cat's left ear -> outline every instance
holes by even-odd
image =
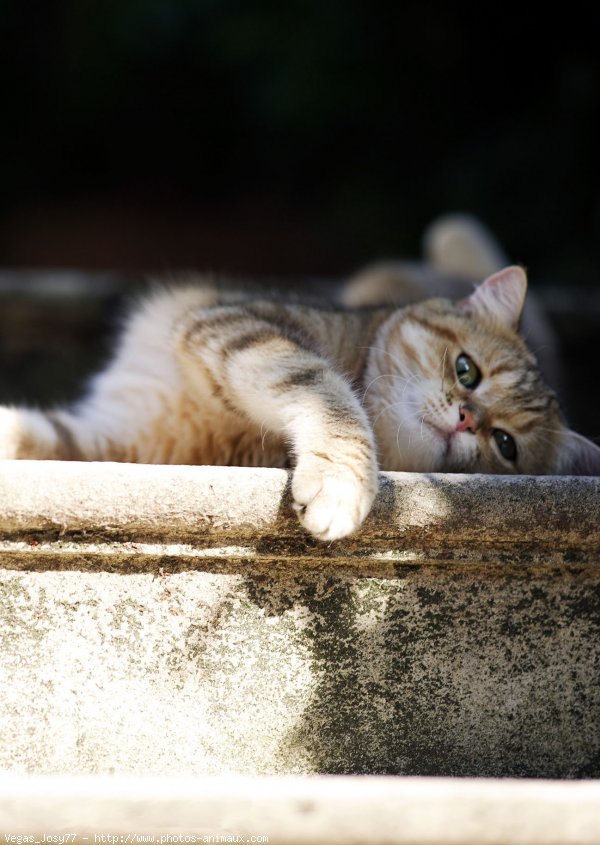
[[[514,265],[507,267],[484,280],[469,297],[457,303],[460,310],[468,314],[476,314],[502,323],[514,331],[518,330],[520,318],[524,304],[527,287],[527,279],[525,271],[519,266]]]

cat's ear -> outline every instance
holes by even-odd
[[[527,279],[525,271],[519,266],[514,265],[507,267],[484,280],[468,298],[462,300],[457,304],[460,310],[468,314],[476,314],[502,323],[513,330],[518,330],[519,322],[524,304],[527,287]]]
[[[557,474],[564,475],[581,475],[600,476],[600,447],[581,435],[566,429],[559,456]]]

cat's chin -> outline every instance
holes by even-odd
[[[467,467],[473,467],[474,456],[473,449],[473,435],[469,433],[445,429],[434,424],[425,422],[431,433],[434,447],[438,452],[439,457],[436,471],[453,472],[462,472],[467,471]]]
[[[458,446],[455,432],[439,426],[432,422],[424,420],[423,425],[423,429],[427,432],[428,450],[434,459],[436,468],[429,471],[441,471],[454,462]]]

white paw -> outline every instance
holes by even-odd
[[[327,541],[335,540],[346,536],[358,529],[370,510],[378,489],[377,468],[374,462],[366,467],[360,467],[356,472],[348,467],[311,454],[300,458],[292,479],[292,493],[294,501],[294,508],[302,525],[312,534],[319,539]]]

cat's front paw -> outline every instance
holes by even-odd
[[[378,489],[377,467],[374,461],[365,466],[354,469],[317,455],[311,454],[300,458],[292,479],[292,493],[294,501],[294,508],[302,525],[317,538],[326,541],[336,540],[351,534],[360,526],[370,510]]]

